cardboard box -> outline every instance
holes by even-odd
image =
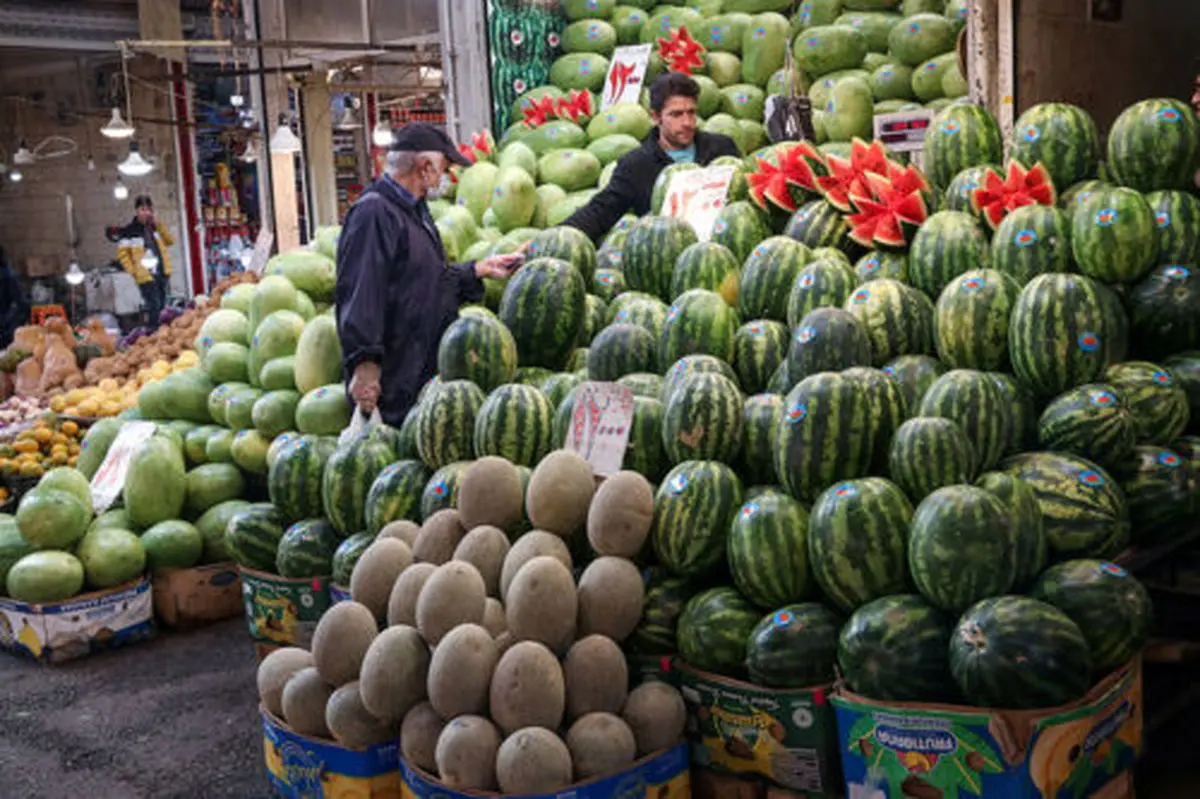
[[[841,795],[841,774],[837,759],[838,746],[835,713],[829,701],[832,685],[800,689],[771,689],[701,671],[681,662],[676,662],[680,689],[688,710],[687,729],[693,765],[721,774],[764,779],[808,799]]]
[[[8,598],[0,598],[0,649],[48,663],[59,663],[93,653],[144,641],[154,634],[151,584],[143,577],[114,588],[80,595],[58,603],[28,604]]]
[[[987,799],[1117,799],[1134,796],[1130,769],[1142,748],[1142,680],[1140,659],[1106,678],[1082,699],[1064,707],[1042,710],[1010,711],[920,703],[882,703],[841,690],[834,696],[845,779],[852,799],[886,799],[893,796],[936,797],[978,796]]]
[[[699,768],[692,768],[692,799],[802,799],[804,794],[764,782],[758,778],[742,778],[725,775]]]
[[[348,749],[332,741],[304,736],[290,730],[285,723],[260,706],[263,728],[264,755],[268,780],[276,796],[298,799],[316,799],[320,797],[352,797],[356,799],[398,799],[402,794],[399,766],[399,743],[397,739],[363,750]]]
[[[447,788],[430,775],[400,759],[400,768],[403,780],[402,795],[403,799],[477,799],[481,797],[505,797],[509,799],[612,799],[617,796],[623,799],[691,799],[689,758],[686,743],[673,748],[644,758],[624,772],[579,783],[556,793],[529,795],[503,794],[477,791],[461,792]]]
[[[239,567],[245,611],[250,633],[260,658],[272,649],[284,646],[297,646],[308,650],[317,623],[330,604],[329,590],[330,578],[286,578],[256,570]]]
[[[163,625],[174,628],[186,628],[198,626],[238,616],[243,610],[241,583],[236,565],[232,561],[183,569],[175,569],[157,572],[153,576],[153,593],[155,614]]]
[[[25,277],[32,278],[50,277],[59,274],[61,270],[59,257],[52,255],[36,255],[26,257],[21,263],[19,270]]]

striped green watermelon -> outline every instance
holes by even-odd
[[[842,214],[832,205],[822,199],[808,202],[799,208],[788,221],[784,234],[812,249],[826,247],[844,249],[853,246],[849,238],[849,228]]]
[[[1148,543],[1162,541],[1171,534],[1178,523],[1188,518],[1191,508],[1188,462],[1172,449],[1150,445],[1139,445],[1123,459],[1111,466],[1111,473],[1120,485],[1126,500],[1134,541]]]
[[[379,424],[371,425],[366,435],[367,438],[378,443],[385,444],[394,455],[401,443],[400,430],[385,424],[381,423]],[[335,443],[335,439],[330,438],[331,443]]]
[[[421,405],[421,412],[417,422],[416,438],[418,452],[422,461],[432,469],[437,469],[449,463],[471,457],[473,451],[472,440],[476,417],[485,399],[485,395],[475,383],[465,380],[455,380],[439,384]]]
[[[403,460],[391,464],[382,470],[372,484],[367,494],[365,515],[366,531],[374,536],[390,522],[406,519],[415,522],[420,522],[420,502],[423,491],[432,474],[424,464],[416,460]]]
[[[990,169],[1000,172],[1001,166],[997,163],[989,163],[966,168],[957,173],[950,182],[944,193],[942,207],[946,210],[950,210],[968,213],[974,213],[972,199],[975,191],[983,187],[986,173]]]
[[[565,261],[547,258],[528,261],[507,281],[499,307],[499,317],[511,332],[517,344],[519,355],[518,363],[523,366],[538,366],[555,370],[562,366],[574,347],[585,320],[587,284],[578,270]]]
[[[662,364],[673,363],[683,357],[692,354],[707,354],[728,362],[734,357],[734,334],[739,324],[736,312],[726,304],[719,294],[701,289],[692,289],[679,296],[670,307],[658,341],[658,362]]]
[[[964,212],[952,211],[940,211],[929,217],[922,225],[913,239],[909,257],[909,283],[932,299],[939,297],[944,288],[956,278],[968,271],[988,267],[990,262],[989,242],[982,226],[976,218]]]
[[[596,270],[596,275],[592,279],[592,293],[607,303],[611,302],[625,292],[625,273],[618,269],[604,268]]]
[[[852,269],[830,259],[809,263],[800,270],[792,283],[787,303],[787,322],[791,328],[797,327],[808,313],[820,307],[842,307],[856,288],[858,281]]]
[[[775,482],[774,456],[779,421],[782,416],[783,398],[776,394],[757,394],[747,398],[744,404],[743,445],[738,471],[749,485],[763,485]]]
[[[637,654],[648,655],[674,655],[679,651],[676,632],[679,619],[687,603],[696,593],[696,587],[687,579],[673,576],[663,568],[652,568],[644,575],[646,579],[645,595],[642,607],[642,615],[638,625],[626,642],[629,651]]]
[[[630,388],[634,395],[657,399],[661,397],[664,379],[661,375],[650,373],[632,373],[619,378],[616,382],[620,385]]]
[[[1013,523],[1016,557],[1016,575],[1013,586],[1013,591],[1023,591],[1045,568],[1049,554],[1043,519],[1036,495],[1031,487],[1017,477],[1001,472],[987,472],[979,477],[975,485],[999,498],[1008,510]]]
[[[763,318],[783,322],[787,320],[789,297],[798,276],[810,258],[809,250],[802,244],[787,236],[772,236],[763,240],[751,249],[742,266],[737,308],[742,318],[749,319]]]
[[[1132,361],[1110,365],[1105,374],[1105,381],[1113,387],[1132,415],[1138,442],[1162,445],[1168,444],[1184,432],[1190,419],[1190,411],[1187,394],[1175,381],[1170,371],[1156,364],[1143,361]]]
[[[749,635],[746,647],[746,664],[749,678],[756,685],[782,689],[830,685],[834,681],[839,632],[846,619],[818,601],[785,605],[762,618]]]
[[[569,372],[564,372],[552,376],[543,381],[538,387],[550,402],[552,407],[556,408],[570,391],[585,379],[585,376]]]
[[[697,668],[725,676],[737,677],[743,674],[746,655],[746,642],[760,619],[760,611],[730,587],[711,588],[694,596],[688,602],[678,620],[677,635],[680,655],[684,662]]]
[[[811,508],[808,535],[810,568],[825,597],[841,610],[848,612],[873,599],[905,591],[908,584],[905,546],[913,511],[908,499],[896,485],[883,478],[870,477],[838,483],[821,493]]]
[[[1188,480],[1188,499],[1189,513],[1193,516],[1200,514],[1200,436],[1188,435],[1175,440],[1169,447],[1184,459]]]
[[[660,334],[669,310],[668,306],[657,298],[641,292],[632,291],[624,293],[617,298],[609,309],[609,324],[635,324],[641,326],[657,339]]]
[[[419,459],[419,454],[416,442],[416,434],[417,424],[420,414],[420,404],[413,406],[406,415],[398,432],[398,440],[394,448],[396,456],[400,460]]]
[[[822,373],[805,378],[790,391],[784,403],[783,415],[778,428],[775,467],[779,482],[793,497],[810,502],[833,483],[868,475],[874,448],[872,430],[870,397],[860,381],[835,373]]]
[[[863,325],[854,314],[839,308],[822,307],[814,310],[804,317],[794,331],[787,354],[788,374],[790,379],[797,382],[820,372],[837,372],[855,366],[866,366],[872,362],[871,342]]]
[[[1000,469],[1021,479],[1033,490],[1041,510],[1046,538],[1053,560],[1087,557],[1113,558],[1127,546],[1130,536],[1129,518],[1125,500],[1118,484],[1110,474],[1093,462],[1067,453],[1047,452],[1032,452],[1013,456],[1000,464]]]
[[[890,702],[916,701],[923,702],[957,700],[948,668],[947,649],[953,622],[952,618],[919,595],[899,594],[876,599],[861,606],[854,612],[840,632],[837,656],[839,670],[850,691],[872,699]]]
[[[587,367],[589,380],[612,382],[627,374],[653,372],[656,368],[656,338],[644,328],[638,325],[626,323],[616,323],[605,328],[595,337],[589,350]]]
[[[909,281],[909,272],[908,257],[906,253],[894,253],[873,251],[862,257],[854,266],[860,284],[874,280],[886,278],[905,283]]]
[[[1003,159],[1003,139],[998,123],[986,108],[964,103],[951,105],[937,114],[932,121],[925,138],[924,165],[930,179],[937,187],[948,187],[955,176],[967,168],[989,164],[1000,163]]]
[[[728,248],[739,262],[744,262],[756,246],[770,235],[762,214],[749,201],[729,202],[718,214],[712,230],[712,240]]]
[[[320,488],[326,464],[335,447],[331,439],[315,436],[301,436],[293,440],[280,449],[268,472],[267,486],[270,498],[285,520],[291,522],[320,516],[323,511],[320,494]]]
[[[438,347],[437,368],[442,380],[449,381],[464,379],[474,382],[485,392],[513,379],[517,362],[517,344],[508,330],[498,319],[472,315],[461,317],[453,322],[443,334]]]
[[[952,369],[1005,370],[1008,366],[1008,319],[1020,293],[1018,283],[1006,274],[993,269],[979,269],[966,272],[947,285],[938,299],[936,307],[936,340],[939,359]]]
[[[654,551],[663,565],[679,576],[698,577],[707,573],[723,561],[731,522],[742,503],[743,486],[736,474],[725,464],[712,461],[687,461],[677,465],[667,474],[656,492],[651,540]]]
[[[421,501],[421,521],[423,522],[439,510],[456,507],[461,478],[472,461],[459,461],[445,466],[434,472],[422,492]]]
[[[1057,564],[1044,571],[1029,593],[1032,597],[1057,608],[1069,617],[1079,628],[1087,642],[1094,674],[1106,675],[1128,663],[1139,653],[1149,637],[1153,611],[1149,595],[1140,582],[1119,565],[1105,561],[1080,559]]]
[[[901,355],[931,354],[934,350],[935,310],[933,303],[921,293],[895,280],[883,278],[869,282],[854,291],[842,306],[863,324],[871,343],[873,365],[881,366]]]
[[[332,582],[339,586],[348,588],[353,570],[361,556],[374,541],[376,536],[363,532],[351,536],[341,541],[334,553],[332,560]]]
[[[524,385],[539,387],[551,378],[555,376],[556,372],[550,369],[542,367],[519,367],[516,371],[513,382]]]
[[[739,261],[729,249],[717,242],[697,242],[683,250],[673,267],[669,295],[674,299],[686,291],[697,288],[717,292],[731,307],[737,304],[739,292]]]
[[[589,352],[587,347],[576,347],[572,352],[567,361],[564,367],[565,372],[572,374],[582,380],[586,378],[587,363],[587,359]],[[545,381],[539,385],[545,385]]]
[[[1111,307],[1105,287],[1082,275],[1046,274],[1033,278],[1022,290],[1009,320],[1009,352],[1013,373],[1022,384],[1040,398],[1050,398],[1078,385],[1096,381],[1114,358],[1123,322],[1119,309]]]
[[[1101,189],[1112,188],[1114,185],[1104,180],[1084,180],[1069,187],[1064,191],[1060,191],[1056,205],[1070,217],[1078,206],[1087,203],[1094,192]]]
[[[580,347],[586,347],[600,331],[606,326],[608,314],[608,308],[603,300],[592,294],[588,294],[585,299],[584,323],[580,329],[576,343]]]
[[[285,532],[286,520],[271,503],[256,503],[239,511],[230,518],[225,531],[225,549],[239,566],[272,573],[276,567],[276,558],[279,542]]]
[[[1016,538],[1012,515],[1008,507],[995,495],[983,489],[964,485],[942,487],[925,497],[914,511],[908,545],[908,564],[916,587],[932,604],[949,612],[960,613],[980,599],[1007,593],[1016,581]]]
[[[517,465],[533,467],[555,447],[552,440],[554,408],[547,397],[538,389],[531,386],[509,384],[498,388],[487,397],[475,417],[473,428],[473,450],[476,458],[490,455],[502,457]]]
[[[868,399],[871,424],[869,434],[873,443],[870,469],[872,474],[885,474],[887,469],[890,442],[895,432],[909,416],[903,394],[886,373],[879,369],[867,367],[853,367],[843,371],[843,376],[859,382]]]
[[[1155,222],[1159,247],[1159,264],[1195,264],[1200,257],[1200,199],[1185,191],[1166,190],[1147,194],[1146,199],[1155,215]]]
[[[983,707],[1013,709],[1038,709],[1056,707],[1079,699],[1091,687],[1092,663],[1087,642],[1079,627],[1063,612],[1044,602],[1022,596],[1001,596],[980,601],[965,611],[952,633],[950,644],[950,670],[962,694],[969,702]]]
[[[1069,390],[1052,401],[1044,410],[1038,422],[1038,442],[1042,449],[1072,453],[1109,468],[1126,458],[1132,451],[1136,441],[1136,426],[1129,408],[1115,389],[1107,384],[1091,383]]]
[[[996,230],[991,242],[991,268],[1006,274],[1022,286],[1039,274],[1074,271],[1071,247],[1071,218],[1059,208],[1035,204],[1017,208],[1006,215]]]
[[[790,378],[788,371],[786,358],[779,365],[776,370],[772,375],[767,387],[766,392],[770,394],[781,396],[786,395],[794,385]]]
[[[677,386],[665,403],[662,433],[664,450],[671,463],[701,460],[734,464],[742,448],[743,400],[741,393],[733,382],[718,374],[699,373],[688,376]]]
[[[766,319],[758,319],[742,325],[734,334],[734,365],[740,387],[749,393],[757,393],[764,390],[778,366],[788,358],[789,334],[787,328],[782,322]]]
[[[321,518],[296,522],[285,531],[278,544],[275,573],[286,578],[311,578],[329,576],[332,571],[332,559],[342,539],[330,523]]]
[[[970,441],[956,421],[938,417],[915,417],[904,422],[892,437],[889,450],[888,475],[906,494],[912,502],[918,503],[937,488],[971,482],[976,472],[974,449]]]
[[[725,361],[710,355],[697,354],[685,356],[672,364],[667,370],[663,379],[660,398],[665,404],[678,385],[687,378],[696,373],[713,373],[721,375],[736,383],[737,377],[732,367]]]
[[[1002,456],[1008,443],[1012,421],[1008,404],[996,385],[987,374],[975,370],[957,369],[946,373],[933,384],[922,399],[918,415],[929,417],[941,417],[956,421],[973,445],[977,473],[991,468]]]
[[[653,483],[659,481],[669,466],[663,443],[663,423],[665,412],[664,406],[658,399],[642,396],[634,396],[634,411],[627,444],[621,468],[640,473]],[[557,440],[560,445],[565,438]]]
[[[1096,123],[1084,108],[1064,103],[1045,103],[1031,107],[1016,120],[1010,139],[1010,157],[1029,169],[1040,163],[1046,168],[1054,186],[1063,189],[1096,176],[1099,164],[1101,145]]]
[[[1004,449],[1004,455],[1014,454],[1033,447],[1037,437],[1037,405],[1032,394],[1017,382],[1010,374],[999,372],[989,372],[988,376],[997,387],[1004,403],[1008,406],[1010,419],[1008,440]]]
[[[375,480],[393,458],[393,454],[382,444],[361,440],[347,446],[340,447],[329,457],[323,476],[321,491],[324,514],[341,536],[348,536],[366,529],[366,506],[367,496]]]
[[[896,383],[905,399],[905,405],[911,416],[916,413],[925,394],[937,379],[947,371],[946,366],[936,359],[927,355],[902,355],[887,362],[881,369],[887,375]]]
[[[804,599],[809,593],[812,581],[808,564],[808,539],[809,516],[807,510],[794,499],[779,491],[768,491],[743,504],[733,520],[727,543],[727,558],[734,583],[742,595],[763,609],[772,609]]]
[[[1168,369],[1174,380],[1185,392],[1187,396],[1190,410],[1188,432],[1200,433],[1200,350],[1175,354],[1163,360],[1163,365]]]
[[[591,240],[578,229],[564,225],[540,231],[529,240],[525,254],[527,260],[550,258],[562,260],[574,266],[584,279],[586,285],[591,285],[596,265],[596,250]]]
[[[1155,358],[1200,347],[1200,267],[1194,264],[1187,266],[1172,264],[1153,268],[1143,280],[1132,288],[1127,301],[1130,316],[1131,334],[1138,351]]]
[[[1107,166],[1117,182],[1141,192],[1150,192],[1168,189],[1192,190],[1200,143],[1200,122],[1192,108],[1179,99],[1146,99],[1125,109],[1110,129],[1107,150]]]
[[[641,218],[631,226],[623,251],[623,271],[628,287],[632,290],[646,293],[665,301],[674,299],[670,294],[672,275],[676,261],[686,248],[697,241],[696,233],[688,223],[672,217],[650,216]]]
[[[1071,236],[1072,252],[1081,273],[1104,283],[1133,283],[1142,278],[1156,262],[1158,241],[1155,213],[1142,195],[1133,189],[1113,187],[1095,190],[1087,201],[1076,206],[1071,217]]]

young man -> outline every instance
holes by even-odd
[[[147,326],[152,330],[159,328],[160,315],[165,306],[171,272],[171,263],[167,247],[174,245],[174,239],[165,226],[155,219],[152,201],[148,195],[139,195],[135,200],[135,216],[131,222],[119,231],[117,256],[124,270],[134,277],[142,294],[144,309],[148,316]],[[153,258],[145,258],[148,251]]]
[[[720,156],[742,156],[737,146],[729,137],[697,130],[697,101],[700,91],[699,85],[690,77],[681,73],[665,73],[656,79],[650,89],[651,116],[657,125],[639,148],[628,153],[620,159],[608,185],[587,204],[564,222],[588,235],[594,242],[598,242],[624,214],[631,212],[640,216],[649,213],[654,183],[664,168],[676,163],[694,163],[704,166]]]

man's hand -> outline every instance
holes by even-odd
[[[381,390],[380,379],[381,373],[380,364],[370,361],[364,361],[356,367],[350,383],[349,390],[356,403],[365,415],[369,415],[374,412],[378,404]]]
[[[478,278],[485,278],[504,279],[510,276],[515,269],[517,264],[524,258],[521,254],[513,253],[514,254],[496,255],[479,260],[475,264],[475,273]]]

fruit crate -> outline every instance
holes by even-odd
[[[16,507],[22,497],[36,486],[41,477],[34,477],[14,475],[10,475],[4,478],[4,484],[9,493],[9,498],[8,502],[0,511],[5,512],[12,512]],[[7,509],[10,504],[12,510]]]

